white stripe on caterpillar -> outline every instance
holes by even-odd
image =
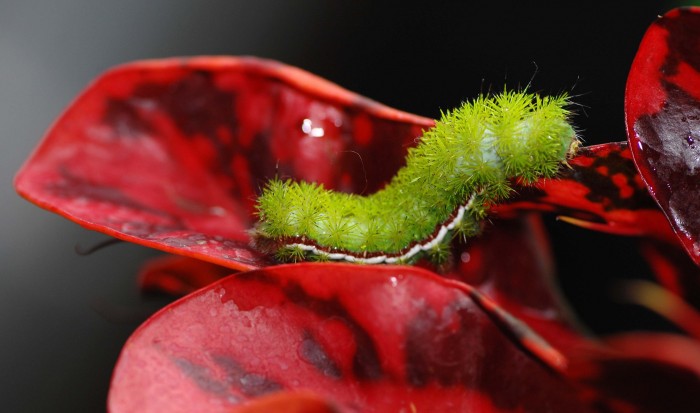
[[[369,257],[364,257],[346,253],[331,253],[317,246],[308,244],[298,243],[285,244],[284,247],[289,248],[297,248],[315,255],[322,256],[326,256],[329,260],[340,261],[345,261],[353,263],[370,264],[392,264],[408,262],[417,254],[424,251],[429,251],[445,240],[445,238],[461,221],[464,216],[465,211],[475,199],[476,194],[471,197],[466,205],[459,207],[456,216],[448,223],[441,226],[436,235],[427,239],[425,243],[421,244],[416,244],[407,251],[399,255],[392,256],[388,255],[381,255]]]

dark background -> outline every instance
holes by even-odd
[[[106,238],[33,206],[17,197],[11,187],[11,178],[55,117],[90,80],[112,65],[143,58],[210,54],[255,55],[280,60],[303,68],[388,105],[432,117],[479,92],[526,85],[545,93],[572,92],[579,107],[576,122],[587,144],[624,140],[623,95],[627,72],[642,35],[655,17],[681,2],[649,2],[629,1],[603,7],[587,2],[546,2],[500,1],[470,2],[427,2],[422,6],[408,6],[403,2],[349,1],[199,1],[167,0],[100,2],[92,0],[18,1],[0,0],[0,257],[0,410],[7,412],[103,412],[112,367],[126,338],[147,316],[166,301],[140,296],[133,283],[140,264],[158,252],[127,244],[116,245],[87,257],[75,255],[74,245],[88,246]],[[597,333],[646,327],[648,319],[610,299],[607,274],[635,277],[644,272],[634,251],[634,241],[600,236],[550,220],[549,225],[559,238],[553,245],[559,256],[564,286],[583,320]]]

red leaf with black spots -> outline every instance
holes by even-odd
[[[534,210],[555,213],[568,222],[594,230],[621,235],[644,236],[676,243],[672,230],[663,214],[650,196],[636,168],[627,144],[620,142],[580,148],[576,156],[569,161],[569,166],[562,168],[557,179],[540,180],[534,186],[517,188],[518,196],[494,209],[495,214],[506,217],[523,210]]]
[[[246,401],[279,392],[308,390],[338,406],[340,411],[355,412],[422,411],[537,412],[587,412],[568,383],[557,376],[567,362],[538,335],[475,290],[462,283],[446,280],[420,268],[391,266],[372,267],[343,264],[298,264],[265,268],[228,277],[169,306],[141,326],[127,342],[115,370],[109,400],[110,412],[202,411],[225,412]]]
[[[391,109],[350,92],[306,72],[276,62],[250,58],[204,57],[140,62],[115,68],[99,78],[78,97],[47,133],[43,141],[18,174],[15,184],[20,194],[35,203],[90,228],[121,239],[237,269],[250,269],[267,265],[271,262],[250,248],[248,232],[255,222],[254,203],[260,188],[273,176],[291,177],[324,183],[328,187],[353,192],[375,192],[404,162],[405,149],[434,121]]]
[[[636,164],[652,195],[666,215],[685,248],[696,263],[700,263],[700,128],[700,40],[700,8],[685,8],[672,10],[651,25],[644,37],[632,65],[628,79],[625,100],[627,129],[630,146]]]

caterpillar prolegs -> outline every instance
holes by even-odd
[[[253,235],[256,245],[275,254],[280,261],[321,260],[338,260],[370,264],[412,263],[424,257],[439,263],[449,256],[449,244],[453,236],[470,237],[477,235],[489,206],[509,196],[513,179],[529,185],[542,177],[554,177],[560,167],[578,146],[575,131],[568,122],[567,96],[543,97],[525,92],[505,91],[493,96],[481,96],[452,111],[444,112],[434,127],[424,132],[418,145],[409,149],[405,165],[382,190],[370,195],[362,196],[326,190],[319,184],[276,179],[269,181],[257,202],[258,224]]]

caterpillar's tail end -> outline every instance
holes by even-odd
[[[281,240],[271,237],[262,230],[259,223],[254,228],[249,231],[250,241],[250,246],[257,251],[270,256],[274,256],[276,251],[284,245]]]
[[[309,260],[305,251],[298,247],[292,247],[284,245],[281,241],[266,237],[259,234],[256,234],[251,237],[251,246],[258,251],[280,263],[295,263]]]
[[[296,263],[306,261],[324,261],[328,255],[322,254],[311,254],[299,245],[288,245],[283,238],[273,237],[266,233],[262,229],[262,225],[259,224],[249,232],[250,238],[250,244],[252,248],[272,258],[279,263]]]

